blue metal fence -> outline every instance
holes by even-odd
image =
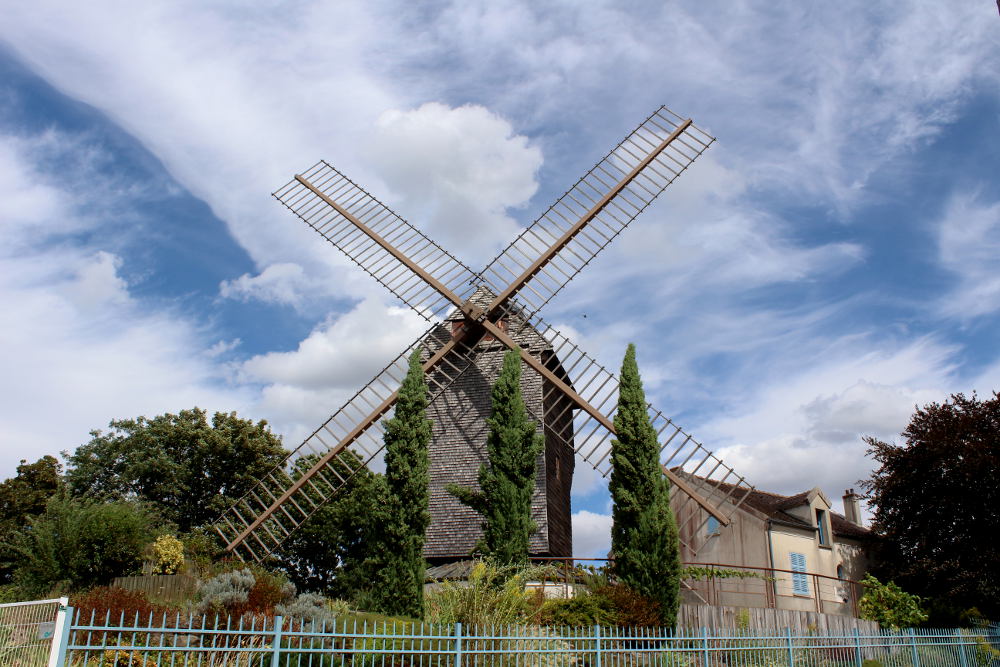
[[[672,632],[666,629],[601,627],[557,628],[530,626],[468,628],[458,624],[445,626],[415,623],[373,624],[354,620],[316,623],[279,617],[234,619],[186,616],[74,618],[71,607],[63,612],[74,621],[66,623],[57,648],[59,667],[151,667],[155,666],[256,667],[422,666],[431,667],[648,667],[1000,667],[1000,653],[994,647],[997,637],[989,630],[911,630],[865,635],[859,633],[795,635],[789,630],[766,634],[700,630]]]

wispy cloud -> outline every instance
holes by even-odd
[[[1000,311],[1000,201],[989,202],[974,193],[966,192],[953,196],[937,226],[940,265],[957,277],[957,284],[943,296],[939,305],[941,313],[948,317],[966,321],[977,316]]]

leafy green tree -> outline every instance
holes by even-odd
[[[322,489],[323,481],[315,477],[313,484],[331,499],[285,540],[275,560],[276,567],[284,572],[299,590],[320,593],[332,598],[354,600],[371,587],[366,561],[372,546],[371,542],[381,521],[380,510],[385,506],[387,491],[384,477],[369,470],[358,456],[348,450],[344,452],[331,463],[333,471],[349,482],[334,494],[332,489]],[[314,454],[296,460],[293,478],[297,478],[315,464],[319,457]]]
[[[492,412],[488,420],[487,455],[489,461],[480,467],[478,479],[480,492],[450,484],[446,490],[484,517],[483,529],[485,533],[478,547],[483,553],[504,564],[522,564],[528,561],[529,538],[537,527],[531,517],[531,499],[534,491],[537,460],[542,451],[544,440],[541,434],[537,433],[535,423],[528,419],[520,388],[521,362],[518,351],[509,350],[504,357],[502,369],[492,391]]]
[[[611,458],[612,470],[609,487],[613,502],[612,548],[614,573],[618,580],[637,592],[660,603],[663,624],[673,628],[679,606],[681,567],[677,526],[669,500],[670,486],[660,467],[657,435],[650,422],[645,398],[635,356],[635,345],[629,344],[620,373],[618,408],[614,421],[617,437],[612,442]]]
[[[104,503],[90,499],[74,498],[64,492],[49,498],[44,513],[30,520],[29,525],[14,536],[10,546],[16,555],[14,581],[23,590],[32,595],[45,595],[56,590],[69,591],[95,585],[106,585],[115,577],[137,573],[141,566],[143,549],[155,538],[154,524],[163,523],[137,503],[121,501]]]
[[[374,611],[392,615],[422,618],[424,609],[423,591],[426,563],[422,554],[426,531],[430,523],[429,500],[429,466],[428,447],[432,436],[431,423],[426,416],[428,393],[418,349],[410,356],[408,372],[398,395],[394,416],[385,422],[384,429],[387,498],[384,508],[385,522],[372,541],[371,557],[373,562],[370,598]]]
[[[893,582],[882,583],[868,572],[862,581],[866,589],[858,604],[858,610],[861,618],[879,623],[882,628],[896,629],[913,627],[927,620],[928,616],[922,607],[920,597],[905,592]]]
[[[27,525],[30,519],[43,513],[48,499],[59,491],[63,485],[61,466],[53,456],[45,456],[30,465],[23,459],[17,469],[17,475],[0,483],[0,544],[9,543],[17,533]],[[0,547],[0,582],[9,582],[12,575],[14,554]]]
[[[210,425],[204,410],[194,409],[154,417],[111,421],[109,432],[93,431],[91,440],[68,457],[67,481],[73,494],[124,500],[134,499],[150,503],[167,519],[186,532],[215,519],[231,502],[249,490],[256,480],[282,461],[286,454],[279,437],[272,433],[265,422],[240,419],[233,413],[215,413]]]
[[[867,436],[868,454],[880,465],[864,483],[874,510],[872,527],[878,538],[875,545],[876,574],[885,580],[892,580],[925,599],[932,613],[931,623],[959,622],[961,613],[974,607],[990,618],[1000,618],[1000,542],[995,538],[1000,532],[1000,486],[995,481],[1000,478],[1000,394],[986,400],[956,394],[943,404],[933,403],[917,409],[902,434],[905,444],[891,444]]]

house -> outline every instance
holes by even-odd
[[[700,508],[674,509],[685,513],[677,516],[684,563],[710,565],[756,573],[752,578],[730,578],[688,582],[684,592],[685,602],[750,607],[770,607],[856,616],[856,603],[862,591],[857,583],[868,569],[867,547],[871,534],[861,523],[859,496],[850,488],[843,497],[845,514],[834,512],[829,499],[820,488],[814,488],[791,496],[755,490],[749,492],[731,518],[731,525],[722,531],[718,520]],[[696,553],[682,545],[696,542],[697,530],[706,540]],[[731,489],[730,485],[704,480],[719,490],[720,499]]]

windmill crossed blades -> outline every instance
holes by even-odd
[[[407,305],[432,323],[431,327],[309,436],[302,444],[218,519],[214,527],[233,554],[257,562],[275,550],[384,448],[381,420],[392,410],[413,349],[420,348],[432,407],[447,400],[448,388],[470,373],[486,374],[497,355],[486,351],[507,348],[517,350],[542,395],[540,401],[526,401],[533,418],[544,427],[547,448],[555,444],[579,455],[605,477],[610,471],[610,440],[616,431],[611,417],[616,405],[618,379],[536,315],[538,311],[623,230],[715,140],[687,120],[662,107],[648,117],[478,274],[469,268],[323,160],[273,193],[276,198]],[[723,527],[752,489],[734,471],[651,405],[648,412],[661,444],[661,469],[673,484],[672,499],[685,555],[693,555],[708,538],[704,525],[713,516]]]

